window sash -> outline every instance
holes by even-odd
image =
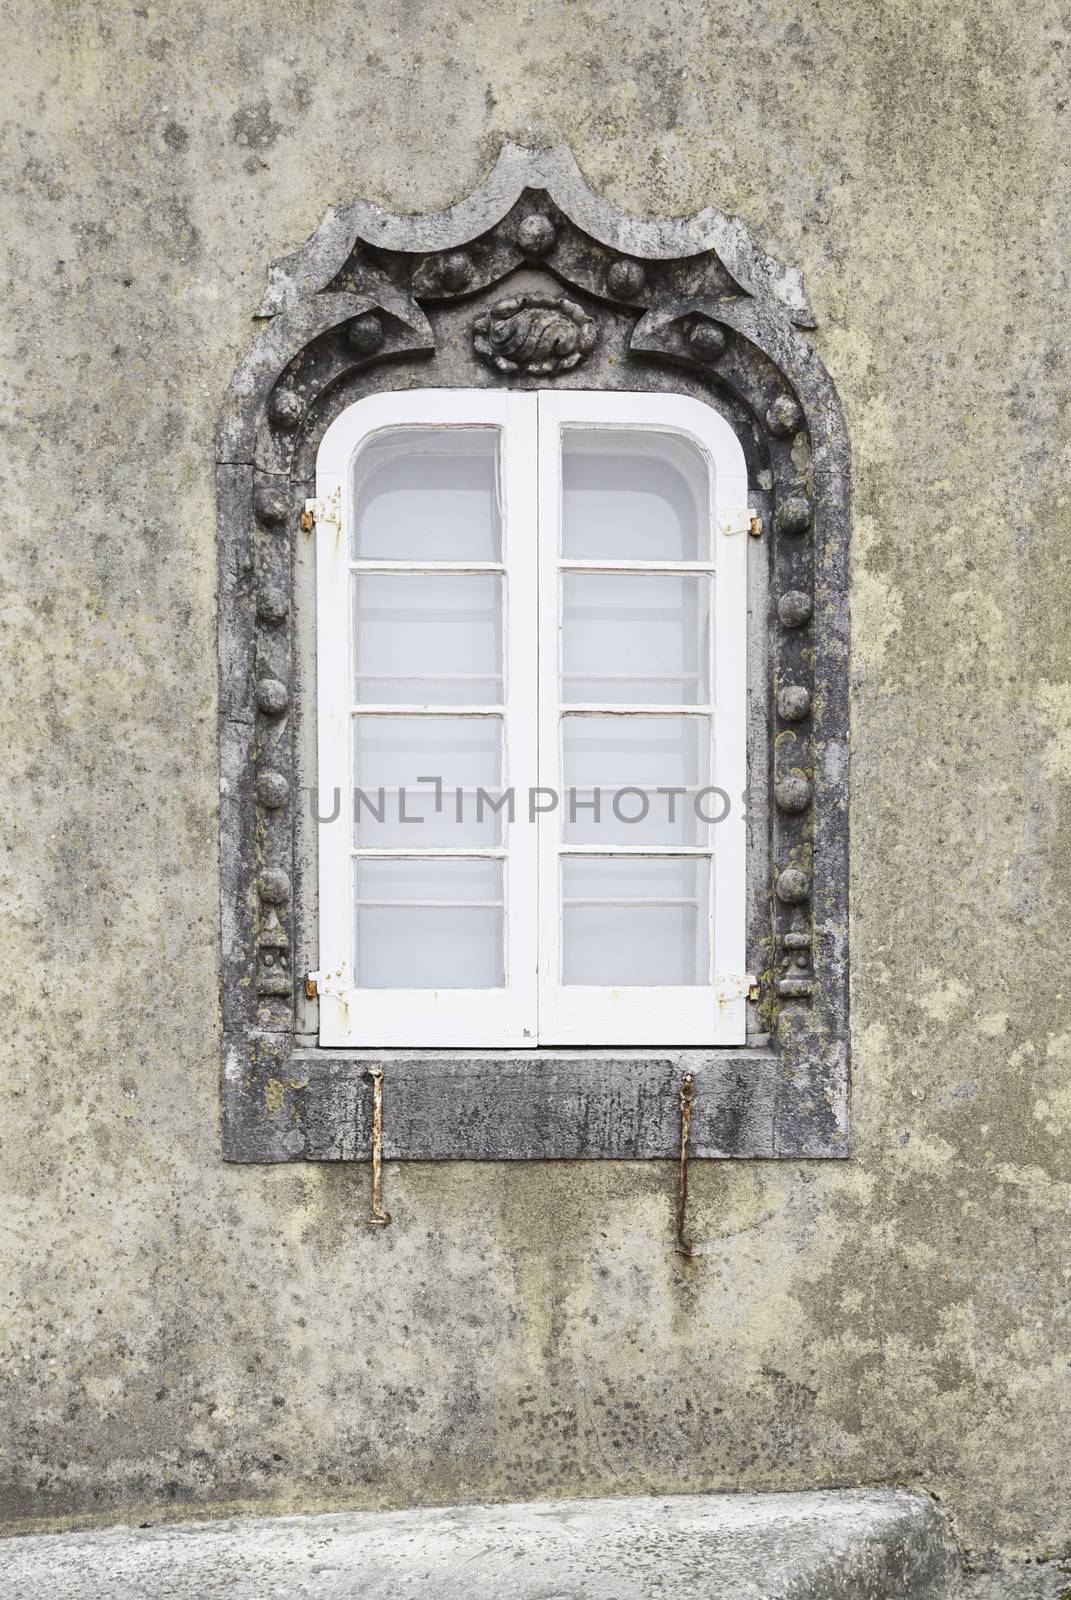
[[[745,1040],[746,1001],[741,991],[745,964],[746,833],[742,797],[746,781],[746,650],[747,476],[742,450],[729,425],[713,409],[685,396],[563,390],[539,395],[540,545],[540,779],[565,798],[562,746],[563,718],[595,714],[629,717],[708,717],[712,755],[709,783],[724,788],[731,802],[727,818],[707,830],[707,843],[701,847],[567,844],[563,839],[565,806],[540,817],[539,870],[540,967],[539,990],[539,1042],[548,1045],[658,1045],[739,1044]],[[579,569],[627,573],[711,573],[713,584],[708,672],[711,705],[637,705],[626,710],[614,703],[580,706],[561,702],[561,574]],[[592,986],[563,983],[562,858],[567,857],[709,859],[712,982],[708,985]],[[562,431],[574,428],[673,433],[699,444],[710,474],[710,545],[708,561],[580,561],[562,558]]]
[[[382,848],[354,843],[352,821],[354,719],[419,716],[445,720],[461,716],[500,717],[503,731],[502,783],[525,795],[538,782],[535,722],[537,644],[535,607],[529,602],[536,588],[536,414],[533,396],[494,391],[416,391],[372,397],[349,407],[327,431],[317,461],[317,500],[325,506],[338,494],[339,525],[317,520],[318,765],[321,794],[342,793],[341,817],[319,827],[320,963],[320,1044],[327,1046],[471,1046],[532,1047],[536,1041],[537,922],[528,909],[536,904],[536,830],[505,821],[501,846],[421,847],[419,824],[411,827],[413,843]],[[502,705],[353,705],[353,629],[351,617],[351,574],[391,572],[499,573],[503,574],[504,698]],[[504,862],[505,982],[502,988],[421,990],[360,988],[348,980],[355,946],[354,859],[498,859]],[[503,546],[501,563],[354,560],[353,460],[368,436],[392,427],[460,427],[470,425],[498,428]]]
[[[320,1042],[324,1046],[529,1047],[548,1045],[686,1045],[743,1043],[745,1035],[745,862],[747,478],[742,450],[729,425],[710,407],[684,396],[571,391],[533,394],[491,390],[423,390],[371,397],[347,409],[326,432],[317,460],[317,500],[322,507],[338,506],[338,524],[328,516],[316,522],[319,788],[323,796],[338,788],[343,799],[337,821],[319,826]],[[503,715],[503,785],[515,791],[517,815],[499,846],[482,848],[354,847],[352,825],[354,716]],[[351,573],[502,573],[504,588],[504,702],[500,713],[490,705],[415,707],[354,705]],[[472,857],[504,860],[505,984],[501,989],[379,990],[353,987],[354,920],[353,861],[357,857]],[[708,717],[713,757],[709,782],[727,791],[732,806],[701,847],[564,844],[561,721],[563,715]],[[571,571],[711,576],[709,705],[563,705],[559,697],[561,575]],[[498,427],[503,525],[502,563],[354,560],[352,462],[363,441],[386,427]],[[683,435],[699,445],[710,469],[710,558],[677,562],[563,559],[560,554],[562,489],[561,436],[565,427],[630,429]],[[710,863],[711,984],[617,987],[562,983],[561,862],[567,857],[700,859]],[[559,795],[559,805],[528,822],[528,792],[541,786]]]

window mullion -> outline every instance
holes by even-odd
[[[538,924],[539,1032],[542,1041],[560,984],[561,956],[561,920],[559,887],[560,805],[564,800],[561,760],[559,657],[560,647],[559,547],[562,488],[561,480],[560,413],[557,394],[542,393],[537,396],[538,418],[538,617],[539,629],[538,726],[539,748],[538,781],[541,797],[553,798],[553,808],[540,809],[536,831],[538,848]]]
[[[520,1035],[534,1046],[537,1037],[538,891],[538,837],[528,818],[529,795],[539,783],[539,683],[538,584],[539,536],[538,417],[537,395],[511,392],[506,395],[506,415],[501,466],[504,521],[506,660],[505,726],[507,745],[506,785],[514,794],[515,818],[507,831],[506,936],[507,982]]]

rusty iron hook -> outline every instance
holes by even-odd
[[[688,1167],[691,1120],[695,1094],[695,1086],[692,1074],[685,1074],[680,1084],[679,1099],[681,1124],[676,1217],[676,1252],[689,1259],[693,1254],[692,1243],[686,1239],[684,1231],[686,1218]]]
[[[383,1101],[382,1091],[383,1067],[375,1066],[367,1069],[366,1076],[372,1080],[373,1088],[372,1161],[371,1215],[365,1220],[368,1226],[387,1226],[391,1221],[391,1215],[382,1205],[382,1157]]]

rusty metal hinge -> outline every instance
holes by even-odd
[[[760,537],[762,530],[762,519],[755,510],[745,507],[731,509],[724,517],[717,518],[720,530],[727,537],[747,533],[754,537]]]
[[[337,533],[341,530],[341,484],[325,499],[306,499],[304,511],[300,519],[300,528],[307,533],[312,533],[317,526],[334,527]]]
[[[759,997],[759,985],[756,977],[751,974],[720,974],[715,977],[714,985],[715,997],[719,1003],[741,998],[756,1001]]]
[[[347,963],[342,960],[334,970],[330,968],[307,972],[305,979],[305,993],[310,1000],[320,996],[332,996],[342,999],[347,992],[348,986],[343,977]]]

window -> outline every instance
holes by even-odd
[[[319,827],[320,1044],[330,1046],[532,1047],[540,1045],[741,1045],[745,1036],[746,532],[749,521],[744,454],[731,428],[712,408],[684,395],[453,389],[379,395],[351,404],[324,433],[315,470],[319,796],[336,798]]]
[[[223,1132],[227,1160],[361,1160],[376,1146],[402,1160],[679,1159],[683,1083],[695,1097],[687,1123],[691,1157],[841,1158],[849,1152],[848,794],[850,447],[837,392],[805,330],[815,326],[799,272],[768,255],[740,222],[708,206],[687,220],[630,217],[588,188],[568,151],[504,148],[494,171],[468,199],[434,216],[396,216],[358,199],[335,208],[302,247],[272,263],[256,336],[232,379],[218,429]]]

